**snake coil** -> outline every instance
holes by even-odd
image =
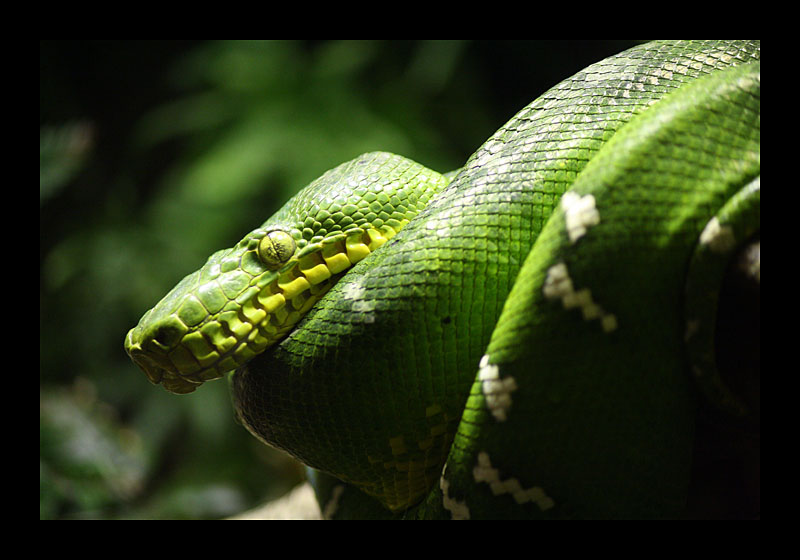
[[[323,511],[330,517],[476,518],[659,518],[686,515],[696,441],[697,409],[708,405],[727,422],[758,426],[757,365],[741,380],[719,365],[732,345],[718,336],[718,316],[730,306],[720,292],[736,254],[746,254],[751,300],[758,295],[760,257],[755,254],[760,227],[760,43],[756,41],[658,41],[644,44],[587,67],[537,98],[489,138],[457,173],[443,176],[397,155],[368,153],[321,176],[234,248],[214,254],[203,268],[185,279],[128,334],[125,348],[151,379],[176,392],[190,392],[205,381],[229,372],[237,417],[257,438],[287,451],[316,470],[312,476]]]

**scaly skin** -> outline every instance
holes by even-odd
[[[425,179],[414,186],[391,177],[379,189],[409,188],[407,197],[431,202],[391,224],[392,241],[373,254],[347,252],[343,241],[365,246],[378,225],[363,225],[357,234],[340,225],[330,242],[314,231],[315,201],[350,191],[352,168],[337,168],[314,183],[228,254],[215,254],[203,269],[182,282],[130,332],[125,347],[152,379],[179,393],[230,370],[236,413],[253,435],[359,490],[343,492],[327,475],[315,476],[320,501],[329,516],[399,516],[407,518],[479,518],[663,517],[679,515],[686,501],[698,378],[705,395],[734,415],[747,416],[748,410],[703,357],[708,344],[690,352],[701,359],[687,363],[684,344],[713,319],[714,306],[688,321],[683,309],[687,271],[699,271],[717,285],[720,273],[689,263],[708,252],[728,255],[759,227],[760,157],[760,47],[757,42],[651,42],[592,65],[551,89],[515,116],[480,148],[450,182],[434,172],[414,167]],[[324,264],[324,247],[336,244],[353,268],[335,270],[318,284],[326,294],[313,304],[303,298],[292,304],[295,314],[267,309],[278,291],[291,297],[298,272]],[[279,236],[259,253],[260,239],[276,228],[291,234],[298,251],[271,273],[261,259],[282,262],[288,252]],[[207,281],[215,270],[230,270],[236,289],[211,290]],[[239,327],[255,314],[259,327]]]

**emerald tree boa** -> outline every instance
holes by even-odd
[[[635,47],[590,66],[546,91],[496,132],[457,171],[443,175],[397,155],[379,152],[362,155],[324,174],[231,249],[216,252],[202,268],[182,281],[127,334],[126,350],[152,381],[176,393],[188,393],[207,380],[229,375],[237,418],[258,438],[293,455],[314,469],[311,475],[324,515],[335,518],[660,518],[685,516],[697,446],[697,411],[709,406],[721,420],[758,430],[758,363],[742,375],[725,366],[737,344],[720,342],[721,288],[731,274],[743,276],[756,289],[737,293],[751,303],[760,293],[760,44],[756,41],[656,41]],[[725,303],[734,313],[745,304]]]

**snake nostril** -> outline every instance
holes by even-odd
[[[168,350],[178,345],[181,339],[187,330],[182,324],[178,324],[174,321],[167,321],[159,324],[150,332],[148,337],[157,346],[164,350]]]
[[[164,328],[160,328],[154,333],[153,340],[156,342],[165,347],[169,347],[171,338],[170,334],[169,329]]]
[[[175,340],[175,335],[174,329],[170,329],[169,327],[162,327],[155,332],[154,340],[163,346],[169,348]]]

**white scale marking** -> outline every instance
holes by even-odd
[[[599,319],[604,332],[608,333],[614,331],[617,327],[617,321],[615,315],[605,312],[599,305],[593,301],[590,290],[585,288],[576,291],[565,264],[560,262],[548,269],[543,289],[544,296],[549,299],[560,299],[565,309],[580,308],[585,320]]]
[[[721,225],[717,217],[713,217],[707,224],[700,236],[700,243],[709,246],[711,250],[717,253],[727,253],[737,244],[731,227]]]
[[[481,382],[481,388],[486,400],[487,406],[497,421],[505,421],[507,417],[507,413],[512,404],[511,393],[517,389],[517,385],[515,379],[511,377],[500,379],[498,365],[489,364],[489,355],[484,355],[481,359],[479,366],[479,379]]]
[[[580,196],[579,194],[569,191],[562,196],[561,201],[561,206],[564,212],[566,223],[566,227],[570,242],[574,244],[579,238],[586,234],[588,228],[600,223],[600,218],[599,213],[596,208],[595,199],[593,195]]]
[[[498,469],[493,468],[488,453],[481,451],[478,455],[478,463],[473,470],[473,476],[476,482],[486,482],[495,496],[506,494],[510,494],[519,505],[529,502],[535,503],[542,512],[554,507],[555,503],[553,499],[549,497],[541,487],[535,486],[525,490],[516,478],[509,478],[505,480],[501,480]]]
[[[443,507],[447,510],[451,512],[451,518],[454,520],[470,520],[470,512],[465,503],[449,497],[449,483],[445,478],[444,473],[447,467],[446,463],[442,471],[439,485],[443,495]]]

